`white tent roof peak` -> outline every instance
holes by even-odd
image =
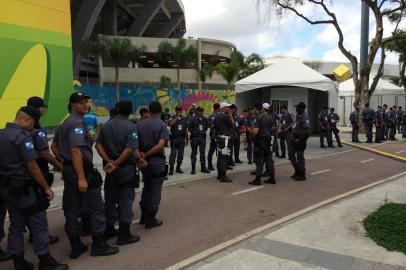
[[[378,82],[377,86],[373,94],[374,95],[404,95],[405,93],[404,89],[392,83],[387,80],[381,78]],[[355,96],[355,89],[353,81],[353,79],[349,79],[349,80],[342,82],[339,86],[339,96],[343,97],[348,96]],[[370,79],[369,85],[371,85],[372,81],[372,79]]]
[[[282,86],[291,86],[307,88],[325,91],[330,91],[337,90],[337,84],[328,78],[302,63],[300,60],[292,58],[288,58],[257,72],[256,73],[241,80],[235,83],[237,93],[240,93],[263,87]]]

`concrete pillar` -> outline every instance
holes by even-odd
[[[200,37],[197,41],[197,50],[198,56],[197,71],[198,69],[197,76],[198,86],[198,90],[201,90],[202,86],[202,84],[200,80],[200,75],[199,73],[202,68],[202,50],[201,41]]]
[[[106,35],[117,36],[117,8],[115,0],[107,0],[105,5],[102,11],[102,22],[103,34]]]
[[[165,24],[160,31],[157,36],[165,38],[170,37],[171,34],[176,28],[183,20],[183,14],[177,13],[179,14],[173,14],[171,15],[171,19],[166,23]]]

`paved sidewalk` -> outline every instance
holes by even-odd
[[[237,270],[260,270],[270,269],[274,270],[313,269],[360,270],[385,270],[406,269],[406,255],[398,252],[390,252],[379,246],[372,240],[368,238],[362,224],[363,219],[371,212],[375,210],[387,200],[402,203],[406,203],[405,191],[406,177],[402,176],[393,181],[389,181],[374,188],[321,208],[291,222],[267,231],[227,249],[188,268],[190,270],[212,270],[219,269],[226,270],[230,269]]]

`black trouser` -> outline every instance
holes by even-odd
[[[254,139],[254,146],[255,148],[254,153],[254,157],[256,165],[256,177],[258,178],[262,177],[264,164],[266,164],[266,166],[269,171],[270,175],[274,175],[275,172],[274,167],[274,162],[272,158],[271,143],[271,136],[262,136]]]
[[[405,122],[403,125],[402,123],[402,138],[406,138],[406,123],[406,119],[404,120]]]
[[[212,166],[213,163],[212,162],[214,153],[215,153],[217,145],[216,144],[216,140],[215,138],[211,138],[210,140],[210,144],[207,158],[208,160],[208,165],[211,166]]]
[[[388,124],[389,124],[386,120],[384,123],[384,138],[387,139],[389,138],[389,131]]]
[[[230,138],[217,137],[217,142],[218,150],[219,156],[218,154],[217,165],[218,175],[221,177],[226,175],[226,172],[230,163],[231,157],[231,147],[232,143],[230,139]]]
[[[272,152],[277,153],[279,152],[278,138],[278,134],[279,133],[275,132],[274,133],[272,136],[273,140],[272,147]]]
[[[253,153],[254,149],[253,144],[253,137],[251,133],[249,132],[247,132],[247,157],[248,161],[252,162],[253,158]]]
[[[301,143],[304,144],[301,148],[295,143],[293,141],[293,137],[292,135],[290,142],[288,142],[288,155],[292,165],[299,174],[305,174],[306,169],[305,167],[305,163],[304,150],[306,147],[306,142]]]
[[[395,123],[389,122],[388,125],[388,134],[390,139],[395,139],[396,131],[396,125]]]
[[[1,195],[0,198],[0,243],[5,236],[4,225],[5,221],[6,213],[7,212],[6,207],[2,200]]]
[[[335,137],[338,145],[341,145],[341,142],[339,134],[339,130],[336,125],[333,125],[330,130],[331,134],[330,132],[330,135],[332,139],[332,135],[333,133]]]
[[[376,129],[375,138],[375,142],[382,142],[384,135],[384,129],[383,125],[379,126],[375,125]]]
[[[359,133],[359,127],[357,123],[352,123],[352,141],[355,142],[359,141],[358,135]]]
[[[86,205],[87,211],[90,221],[92,233],[96,234],[104,232],[106,223],[104,204],[101,193],[101,187],[89,188],[87,192],[81,193],[78,188],[78,179],[74,170],[71,164],[64,164],[64,168],[62,173],[64,181],[63,202],[63,208],[66,221],[65,228],[67,235],[74,238],[80,236],[80,226],[79,219],[82,213],[84,202]],[[91,174],[85,172],[86,175]]]
[[[372,133],[373,126],[373,122],[364,122],[365,127],[365,131],[367,139],[367,142],[372,142],[373,132]]]
[[[333,142],[332,144],[332,139],[330,130],[327,126],[325,129],[321,128],[320,133],[320,145],[324,145],[324,139],[326,138],[328,145],[328,146],[332,146]]]
[[[171,148],[169,160],[169,164],[173,166],[174,166],[176,160],[179,167],[182,163],[184,155],[185,143],[185,137],[176,137],[171,139],[171,145],[170,143]]]
[[[199,147],[200,156],[200,160],[201,164],[205,164],[205,156],[206,140],[206,136],[200,136],[196,137],[196,136],[191,138],[191,149],[192,147],[191,159],[192,165],[195,164],[196,164],[197,158],[197,153]]]
[[[144,178],[144,186],[142,192],[141,198],[140,205],[141,210],[147,213],[155,214],[158,212],[161,200],[162,187],[164,180],[164,172],[158,172],[152,168],[149,167],[143,174]]]
[[[118,219],[120,223],[131,223],[133,216],[132,208],[135,197],[135,187],[131,185],[130,181],[124,183],[121,181],[125,181],[135,178],[135,170],[134,166],[127,166],[125,167],[121,167],[111,174],[106,174],[105,187],[104,185],[105,203],[105,209],[107,226],[113,226],[117,218],[117,211],[118,213]]]
[[[241,139],[240,134],[236,135],[235,136],[233,142],[233,146],[234,156],[235,160],[239,160],[239,156],[240,150]]]
[[[281,152],[282,156],[285,156],[286,154],[287,143],[290,141],[291,135],[292,134],[291,131],[283,131],[279,133],[280,143]]]

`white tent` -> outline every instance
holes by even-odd
[[[336,83],[311,68],[307,66],[297,59],[287,58],[248,77],[236,82],[235,85],[237,94],[264,87],[281,86],[291,86],[324,91],[337,91],[338,88]]]
[[[395,95],[404,95],[405,93],[404,89],[384,79],[380,79],[375,90],[373,94],[374,96]],[[340,97],[344,97],[355,96],[355,89],[354,84],[352,79],[342,82],[339,86],[339,95]],[[370,85],[372,81],[371,79],[370,83]]]

